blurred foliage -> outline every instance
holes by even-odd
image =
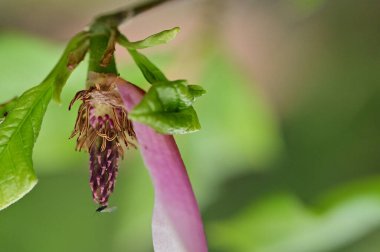
[[[44,115],[53,94],[59,102],[62,88],[75,66],[83,59],[86,48],[79,50],[78,47],[83,43],[83,39],[86,35],[81,33],[71,39],[59,61],[53,69],[41,83],[26,91],[13,102],[12,100],[4,105],[10,108],[4,112],[2,112],[5,118],[0,125],[0,162],[2,166],[0,174],[0,208],[1,210],[18,200],[31,190],[37,182],[33,166],[32,155],[33,149],[39,133]],[[68,57],[76,54],[78,58]],[[67,67],[70,62],[70,69]]]
[[[380,44],[378,8],[370,7],[368,0],[359,5],[357,1],[313,1],[312,7],[323,12],[308,11],[309,19],[305,21],[317,24],[310,33],[323,31],[321,40],[310,46],[312,52],[295,66],[288,82],[299,84],[295,94],[288,99],[292,106],[280,114],[275,113],[271,103],[264,98],[257,87],[224,51],[216,46],[202,54],[201,76],[197,83],[202,84],[209,93],[195,105],[203,129],[195,134],[176,137],[202,209],[211,251],[220,252],[377,252],[380,245],[380,180],[379,176],[380,120],[378,113],[380,98],[379,78]],[[96,215],[87,182],[87,154],[74,152],[74,141],[67,141],[75,120],[75,113],[67,111],[66,106],[77,90],[82,88],[86,66],[82,65],[70,79],[62,95],[62,106],[50,103],[34,155],[35,165],[40,181],[34,190],[22,200],[0,214],[1,237],[1,251],[133,251],[140,252],[151,251],[150,219],[153,200],[153,191],[148,174],[135,151],[128,153],[122,165],[115,193],[110,202],[118,206],[118,210],[111,214]],[[1,101],[9,100],[42,79],[59,57],[62,47],[26,35],[2,33],[0,37]],[[133,82],[148,87],[136,66],[121,68],[121,73]],[[163,69],[177,63],[175,50],[171,48],[169,55],[153,57],[153,62],[163,63]]]
[[[210,83],[211,98],[201,105],[199,109],[204,113],[206,140],[204,135],[193,139],[189,137],[180,141],[196,190],[201,200],[201,204],[205,205],[203,198],[208,198],[213,194],[212,189],[227,176],[232,173],[237,173],[241,170],[230,171],[230,164],[238,164],[239,160],[244,164],[251,164],[255,162],[262,162],[269,159],[267,152],[272,150],[277,137],[271,135],[276,130],[268,131],[269,127],[275,127],[267,113],[263,111],[265,106],[260,104],[260,99],[253,101],[245,90],[248,86],[240,90],[233,87],[234,82],[243,83],[240,78],[228,64],[226,60],[211,57],[205,77],[210,79],[205,79],[201,83]],[[67,86],[62,94],[62,106],[55,103],[50,104],[42,128],[40,137],[37,142],[34,156],[36,171],[40,176],[43,184],[55,184],[54,188],[44,190],[42,185],[37,185],[38,190],[27,196],[28,200],[35,203],[36,210],[29,211],[48,216],[55,215],[57,210],[46,212],[50,207],[39,208],[38,200],[33,195],[39,192],[47,194],[46,205],[58,194],[60,199],[61,215],[83,204],[82,200],[89,203],[90,195],[85,195],[87,190],[87,182],[84,178],[87,172],[86,155],[74,151],[74,141],[70,142],[66,139],[70,134],[75,119],[76,113],[68,112],[65,107],[77,90],[82,88],[83,83],[85,66],[81,65],[69,80]],[[20,90],[20,86],[26,87],[43,76],[59,55],[60,50],[46,42],[18,34],[1,34],[0,49],[7,58],[8,82],[17,84],[9,87],[2,95],[1,99],[7,99]],[[115,244],[115,249],[122,249],[126,241],[134,251],[145,251],[150,248],[149,243],[136,243],[136,239],[150,241],[150,218],[152,206],[152,190],[149,179],[141,164],[134,168],[136,174],[131,174],[126,184],[135,189],[128,189],[124,194],[127,200],[117,204],[120,208],[126,204],[126,208],[119,212],[111,219],[122,219],[120,223],[108,227],[119,232],[114,236]],[[143,83],[141,75],[136,68],[130,68],[121,72],[127,72],[129,79],[137,83]],[[14,219],[18,212],[12,208],[7,209],[0,221]],[[225,90],[231,97],[218,96],[218,81],[228,84]],[[228,147],[219,149],[224,151],[224,160],[217,161],[221,155],[217,150],[213,152],[208,149],[210,144]],[[224,75],[209,76],[208,72],[215,73],[213,69],[209,69],[218,60],[221,64],[215,64],[219,71],[224,71]],[[76,194],[71,191],[80,190],[75,187],[80,177],[82,182],[81,193]],[[226,105],[219,111],[213,111],[219,108],[213,105],[218,101]],[[29,72],[20,65],[19,53],[24,56],[25,67]],[[223,131],[232,131],[225,139],[219,137]],[[250,110],[255,118],[245,117],[245,112]],[[133,157],[128,157],[128,166],[134,166]],[[234,113],[234,108],[244,107],[245,111]],[[77,219],[73,217],[73,221],[67,221],[67,226],[74,225]],[[49,183],[51,178],[61,180],[61,183]],[[17,40],[17,48],[7,46]],[[7,245],[11,247],[13,238],[9,237]],[[24,73],[21,79],[17,73],[18,69]],[[122,190],[122,183],[118,182],[118,191]],[[219,176],[215,176],[215,170],[222,171]],[[203,145],[201,141],[212,141],[207,145]],[[203,172],[207,172],[208,179],[204,179]],[[117,191],[112,201],[117,201]],[[221,127],[213,127],[218,121]],[[135,192],[146,192],[143,196]],[[27,201],[19,206],[21,212],[23,204],[27,204]],[[20,226],[25,221],[21,217]],[[49,225],[45,223],[45,228],[50,229]],[[40,62],[33,65],[28,62]],[[52,48],[51,52],[45,49]],[[65,224],[60,228],[65,229]],[[70,178],[70,174],[76,174]],[[122,177],[118,181],[126,179]],[[59,193],[53,193],[56,189]],[[65,177],[60,179],[56,176]],[[70,186],[70,190],[65,189]],[[134,206],[132,210],[129,206]]]
[[[295,8],[299,13],[299,15],[304,16],[309,16],[313,14],[317,11],[321,9],[327,1],[325,0],[288,0],[285,2],[288,2],[295,7]]]
[[[196,191],[202,192],[201,197],[207,197],[206,201],[210,201],[218,190],[217,185],[227,178],[249,170],[261,170],[265,165],[269,166],[280,152],[282,147],[282,143],[274,116],[269,107],[249,80],[244,78],[242,73],[228,60],[227,56],[220,55],[218,50],[210,50],[204,57],[204,66],[200,82],[207,90],[206,98],[200,100],[196,106],[203,128],[199,133],[188,136],[181,136],[176,138],[184,147],[183,157],[189,168],[194,174],[193,183]]]
[[[326,197],[313,207],[307,207],[293,195],[289,194],[270,195],[246,208],[235,216],[227,220],[210,225],[209,232],[215,248],[223,248],[227,251],[244,251],[271,252],[280,251],[289,252],[320,251],[332,251],[345,245],[351,241],[360,238],[377,229],[380,224],[380,178],[364,180],[360,184],[354,183],[333,191],[322,197]],[[240,232],[230,232],[236,229]]]

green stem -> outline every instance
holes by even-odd
[[[160,0],[156,1],[152,1],[127,8],[126,9],[109,14],[103,15],[96,18],[90,28],[90,35],[91,33],[89,53],[90,55],[88,72],[107,73],[118,74],[113,53],[113,48],[115,40],[114,36],[117,30],[117,26],[121,24],[124,21],[165,2],[172,1],[170,0]],[[110,58],[104,63],[108,53]]]
[[[90,55],[89,63],[89,67],[88,72],[106,73],[110,73],[117,74],[116,64],[114,59],[113,52],[110,60],[107,65],[103,65],[102,62],[105,53],[109,47],[109,43],[111,36],[112,30],[108,27],[100,23],[95,23],[90,30],[91,34],[89,51]]]

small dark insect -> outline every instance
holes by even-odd
[[[13,109],[17,102],[17,97],[12,98],[12,99],[0,104],[0,122],[4,121],[6,116],[8,116],[10,111]]]
[[[79,91],[71,102],[69,107],[69,111],[76,100],[81,100],[82,104],[80,105],[74,129],[70,137],[71,138],[78,134],[76,150],[85,150],[89,152],[90,156],[90,185],[94,201],[100,205],[96,212],[100,212],[107,208],[109,198],[114,189],[117,173],[118,175],[118,166],[120,157],[123,157],[124,149],[123,151],[122,142],[127,148],[130,146],[137,147],[131,142],[135,139],[135,135],[131,121],[127,117],[127,112],[122,105],[122,101],[116,89],[116,85],[106,78],[97,78],[93,86],[86,90]]]
[[[96,212],[101,212],[109,206],[105,205],[103,206],[101,206],[96,209]]]
[[[109,213],[113,212],[117,210],[117,208],[115,207],[102,206],[98,208],[97,207],[96,212],[101,213]]]

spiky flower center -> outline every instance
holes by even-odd
[[[127,117],[127,112],[122,105],[121,97],[119,95],[114,84],[103,77],[100,82],[96,82],[95,85],[86,90],[79,91],[70,103],[69,110],[77,100],[81,100],[82,104],[80,105],[77,118],[74,129],[70,137],[71,138],[77,135],[77,141],[76,150],[87,150],[90,155],[90,185],[94,201],[101,205],[102,209],[107,206],[109,197],[113,191],[118,171],[119,158],[123,156],[123,142],[126,148],[130,146],[136,147],[132,141],[136,138],[131,121]]]

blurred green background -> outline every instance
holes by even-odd
[[[380,1],[362,0],[260,0],[206,0],[182,1],[178,0],[145,13],[123,26],[122,30],[132,41],[178,25],[182,31],[173,43],[144,51],[172,79],[185,78],[194,83],[203,85],[208,92],[196,105],[203,129],[198,133],[176,137],[201,208],[211,252],[378,252],[380,245],[380,115],[380,21],[379,17]],[[37,186],[21,200],[0,213],[0,251],[14,252],[47,251],[120,251],[143,252],[153,251],[150,230],[153,201],[153,188],[138,151],[129,151],[122,162],[115,192],[110,203],[118,207],[117,212],[97,215],[88,184],[88,156],[74,151],[75,141],[68,141],[77,113],[66,109],[75,92],[84,88],[86,67],[83,63],[70,79],[63,92],[62,104],[50,103],[34,153],[34,165],[39,178]],[[97,1],[0,0],[0,101],[8,100],[40,82],[56,62],[70,36],[80,30],[97,14],[140,1]],[[117,60],[123,77],[142,86],[146,85],[142,76],[122,49],[117,47]]]

